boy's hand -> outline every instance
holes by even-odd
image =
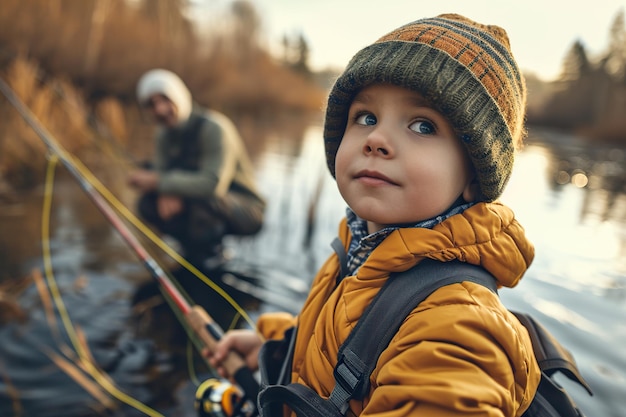
[[[258,357],[263,341],[259,334],[251,330],[231,330],[224,335],[217,344],[216,348],[212,353],[207,349],[203,350],[203,355],[209,359],[209,363],[215,368],[222,377],[228,378],[232,379],[233,375],[228,374],[221,364],[231,350],[239,354],[245,361],[247,367],[253,371],[258,370]]]

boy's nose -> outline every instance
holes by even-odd
[[[373,154],[384,157],[388,157],[393,156],[393,149],[387,135],[381,131],[382,130],[378,128],[371,132],[366,141],[363,150],[366,155]]]
[[[365,147],[365,151],[367,154],[375,152],[385,156],[389,155],[389,151],[384,147],[382,147],[372,148],[371,146],[367,145]]]

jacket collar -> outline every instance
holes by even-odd
[[[403,271],[410,268],[425,258],[446,261],[455,259],[484,267],[497,278],[500,286],[512,287],[516,285],[530,265],[534,257],[534,247],[527,238],[521,225],[517,222],[511,209],[498,202],[492,203],[478,203],[458,214],[449,217],[429,228],[422,227],[396,228],[389,232],[372,250],[358,269],[356,275],[362,279],[380,278],[394,272]]]

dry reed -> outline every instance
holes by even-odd
[[[99,149],[105,141],[132,155],[138,143],[149,143],[152,131],[138,111],[134,98],[135,84],[142,73],[150,68],[163,67],[179,73],[189,86],[198,104],[224,111],[236,121],[265,121],[277,114],[320,114],[325,92],[306,77],[279,63],[260,47],[256,29],[248,27],[254,10],[250,3],[245,17],[233,11],[220,12],[195,25],[183,14],[182,2],[166,0],[130,2],[123,0],[3,0],[0,10],[0,74],[58,141],[72,153]],[[0,99],[3,122],[0,128],[0,182],[9,182],[14,188],[28,187],[41,183],[46,148],[4,99]],[[260,141],[254,128],[244,128],[244,142],[255,145]],[[214,28],[211,32],[198,32],[206,26]]]

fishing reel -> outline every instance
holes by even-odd
[[[199,417],[251,417],[257,414],[255,405],[245,398],[240,389],[226,380],[211,378],[199,385],[196,391],[194,405]]]

